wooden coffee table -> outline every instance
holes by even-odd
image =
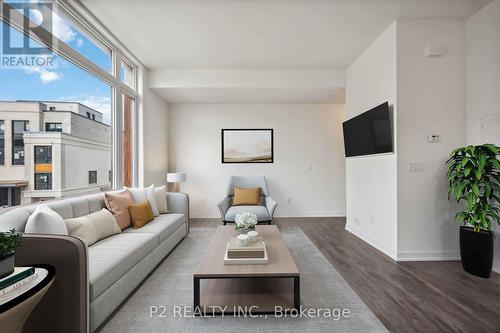
[[[224,265],[224,257],[227,244],[230,238],[235,236],[234,226],[219,226],[193,275],[194,289],[194,307],[210,313],[223,314],[228,314],[246,310],[255,313],[274,313],[276,305],[285,310],[300,307],[300,274],[276,225],[264,226],[258,225],[256,229],[264,240],[269,260],[269,264],[255,265]]]

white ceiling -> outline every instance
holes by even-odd
[[[466,19],[492,0],[162,0],[145,0],[141,1],[125,0],[80,0],[150,71],[156,79],[149,81],[148,85],[169,103],[344,103],[344,97],[344,71],[369,45],[378,36],[396,19]],[[331,77],[330,82],[325,82],[325,76]]]
[[[148,0],[144,1],[124,0],[82,0],[83,4],[97,17],[150,69],[167,68],[277,68],[301,67],[306,68],[338,67],[345,68],[396,18],[463,19],[471,15],[491,1],[489,0],[272,0]]]

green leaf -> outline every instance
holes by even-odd
[[[464,170],[464,176],[467,177],[470,173],[472,171],[472,167],[466,167]]]
[[[471,183],[471,188],[475,195],[478,196],[480,195],[480,192],[478,184],[475,182],[473,183]]]
[[[486,182],[485,185],[485,194],[487,198],[490,198],[492,194],[492,184],[490,182]]]
[[[466,164],[470,162],[470,158],[466,157],[465,157],[460,164],[460,167],[463,168]]]
[[[495,145],[489,144],[485,144],[482,146],[489,150],[495,155],[499,155],[500,151],[500,147],[496,147]]]
[[[492,161],[492,165],[493,165],[495,169],[500,170],[500,163],[497,159],[493,159]]]

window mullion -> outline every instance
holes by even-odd
[[[113,113],[112,122],[112,131],[113,135],[112,144],[113,145],[112,152],[112,160],[113,188],[121,188],[123,184],[122,177],[122,153],[121,149],[122,145],[121,133],[122,123],[121,111],[122,107],[122,90],[120,84],[116,83],[113,87],[113,100],[112,115]],[[119,82],[120,64],[120,51],[115,49],[112,52],[113,75]]]

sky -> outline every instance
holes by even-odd
[[[6,68],[0,65],[0,100],[22,100],[73,101],[82,103],[103,113],[105,123],[110,124],[111,96],[111,87],[100,80],[61,57],[56,55],[55,67],[46,68],[33,66],[24,68]],[[111,66],[110,56],[66,21],[54,15],[53,20],[53,34],[83,55],[104,69],[109,71]],[[18,46],[22,44],[22,34],[16,30],[8,27],[11,38],[11,46]],[[4,46],[3,30],[6,24],[1,21],[2,27],[0,34],[0,45]],[[32,20],[38,21],[37,13],[33,12]],[[30,41],[31,45],[36,45],[34,41]],[[3,52],[3,47],[0,51],[1,56]]]

